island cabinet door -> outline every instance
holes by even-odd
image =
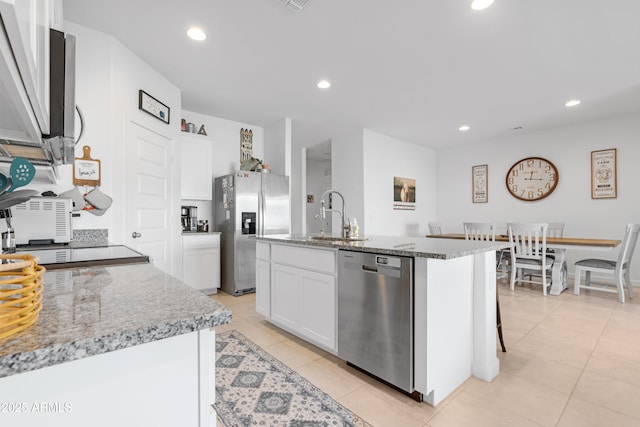
[[[336,280],[335,276],[302,270],[300,274],[299,288],[300,296],[300,318],[299,327],[300,333],[312,340],[337,352],[336,343]]]
[[[271,288],[270,283],[271,279],[270,274],[270,263],[271,262],[259,259],[256,262],[256,311],[261,314],[269,318],[271,317]]]
[[[299,269],[274,263],[271,263],[271,320],[293,330],[297,329],[299,314],[298,291],[299,273]]]

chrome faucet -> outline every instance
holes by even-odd
[[[320,216],[322,219],[326,219],[326,212],[339,212],[334,209],[329,209],[325,208],[325,201],[324,199],[326,195],[334,193],[340,196],[342,200],[341,220],[342,236],[344,238],[350,238],[350,227],[348,222],[345,222],[346,215],[345,214],[345,201],[343,195],[339,192],[333,189],[329,189],[322,194],[321,199],[321,207]]]

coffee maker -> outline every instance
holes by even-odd
[[[196,232],[198,224],[197,206],[181,206],[181,217],[182,231],[187,232]]]

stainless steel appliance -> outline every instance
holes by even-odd
[[[75,147],[82,134],[75,141],[75,115],[76,111],[75,96],[75,60],[76,41],[74,36],[52,29],[49,34],[50,52],[50,62],[49,101],[50,105],[49,130],[40,138],[31,140],[23,137],[12,139],[0,139],[0,162],[10,162],[13,157],[23,157],[28,159],[38,168],[53,168],[52,176],[57,176],[57,165],[64,164],[71,164],[74,160],[74,153]],[[79,118],[82,123],[82,116],[78,110]],[[4,109],[4,99],[0,109]]]
[[[239,171],[238,172],[215,178],[214,220],[215,230],[221,232],[221,288],[226,292],[236,296],[255,291],[255,280],[256,240],[252,237],[256,235],[288,234],[290,229],[289,177],[270,173]]]
[[[340,250],[339,254],[338,315],[338,356],[353,365],[408,393],[413,393],[415,398],[419,399],[419,393],[414,391],[413,328],[413,258],[344,251]]]
[[[197,206],[181,206],[181,217],[182,231],[187,232],[198,232],[198,221]]]
[[[67,243],[71,241],[73,233],[71,217],[73,208],[71,199],[51,197],[31,197],[31,199],[11,207],[12,215],[12,224],[15,234],[15,245],[23,245],[36,243],[40,244]]]

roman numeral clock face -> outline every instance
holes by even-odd
[[[543,199],[552,193],[558,185],[558,172],[556,167],[549,161],[545,159],[536,157],[529,157],[516,162],[509,170],[506,176],[506,186],[510,194],[518,199],[526,201],[533,201]]]

